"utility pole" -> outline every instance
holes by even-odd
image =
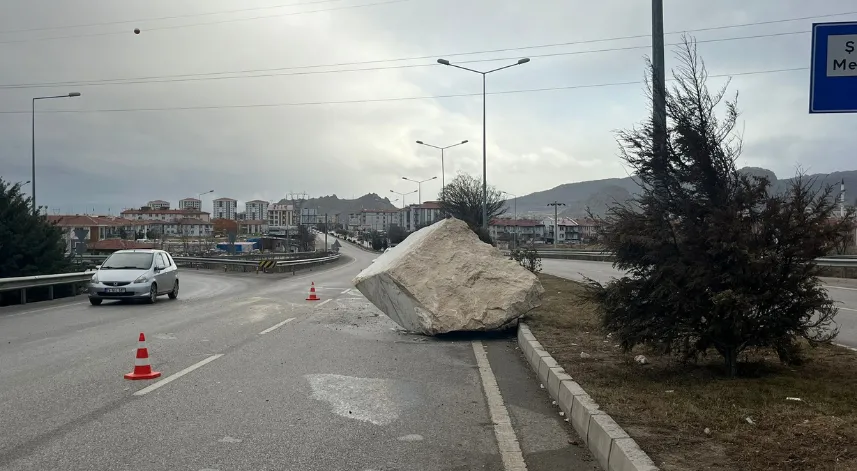
[[[652,0],[652,84],[653,106],[653,148],[654,158],[657,163],[656,167],[661,174],[656,176],[656,193],[658,198],[667,198],[664,194],[664,180],[667,169],[667,125],[666,102],[664,45],[663,0]]]
[[[548,206],[553,206],[555,211],[554,223],[554,227],[553,246],[555,250],[557,248],[558,230],[558,206],[566,206],[565,203],[559,203],[557,200],[552,203],[548,204]]]

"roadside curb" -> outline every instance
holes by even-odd
[[[649,457],[627,433],[607,414],[598,405],[579,384],[575,382],[535,338],[528,326],[524,323],[519,323],[517,338],[519,348],[536,374],[540,382],[554,400],[602,468],[607,471],[655,471],[659,469]]]

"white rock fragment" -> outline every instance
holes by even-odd
[[[634,360],[639,364],[644,365],[648,363],[648,362],[647,358],[643,355],[637,355]]]
[[[797,397],[786,397],[786,400],[791,401],[797,401],[802,402],[802,399]]]
[[[580,358],[582,359],[586,359],[591,358],[591,355],[585,352],[581,352],[580,354]]]
[[[544,289],[536,276],[505,256],[497,249],[480,241],[464,222],[450,217],[415,232],[397,246],[378,257],[376,261],[356,276],[352,283],[371,302],[385,314],[408,331],[431,335],[460,331],[485,331],[496,330],[512,325],[520,317],[540,305]]]
[[[755,423],[752,418],[748,416],[745,419],[746,422],[751,425],[755,425]]]
[[[710,435],[711,433],[711,432],[710,428],[706,427],[704,430],[704,432],[706,435]]]

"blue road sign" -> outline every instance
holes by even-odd
[[[812,49],[809,113],[857,113],[857,22],[839,22],[837,23],[814,23],[812,31],[813,38]]]

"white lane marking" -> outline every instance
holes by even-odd
[[[476,358],[491,419],[494,424],[494,430],[505,471],[525,471],[527,468],[507,410],[483,345],[481,341],[473,340],[472,347]]]
[[[343,293],[340,294],[347,294],[351,291],[350,287],[349,289],[347,289],[341,292]]]
[[[857,309],[842,307],[838,307],[838,309],[849,311],[857,312]]]
[[[64,304],[32,310],[28,310],[19,312],[1,316],[5,318],[10,318],[29,314],[64,308],[72,306],[87,304],[89,302],[79,302],[75,303]]]
[[[159,388],[166,385],[175,380],[209,363],[223,356],[223,354],[215,354],[170,376],[163,379],[140,390],[132,394],[135,396],[142,396]]]
[[[834,345],[847,349],[852,351],[857,352],[857,348],[852,347],[842,344],[834,343]]]
[[[323,306],[325,304],[331,301],[333,299],[328,299],[323,301],[317,305],[315,306],[318,307]]]
[[[829,288],[839,289],[846,290],[857,291],[857,288],[843,287],[839,286],[827,285],[823,285],[824,287]]]
[[[266,329],[259,333],[259,335],[263,335],[268,333],[296,319],[294,318],[289,318]]]

